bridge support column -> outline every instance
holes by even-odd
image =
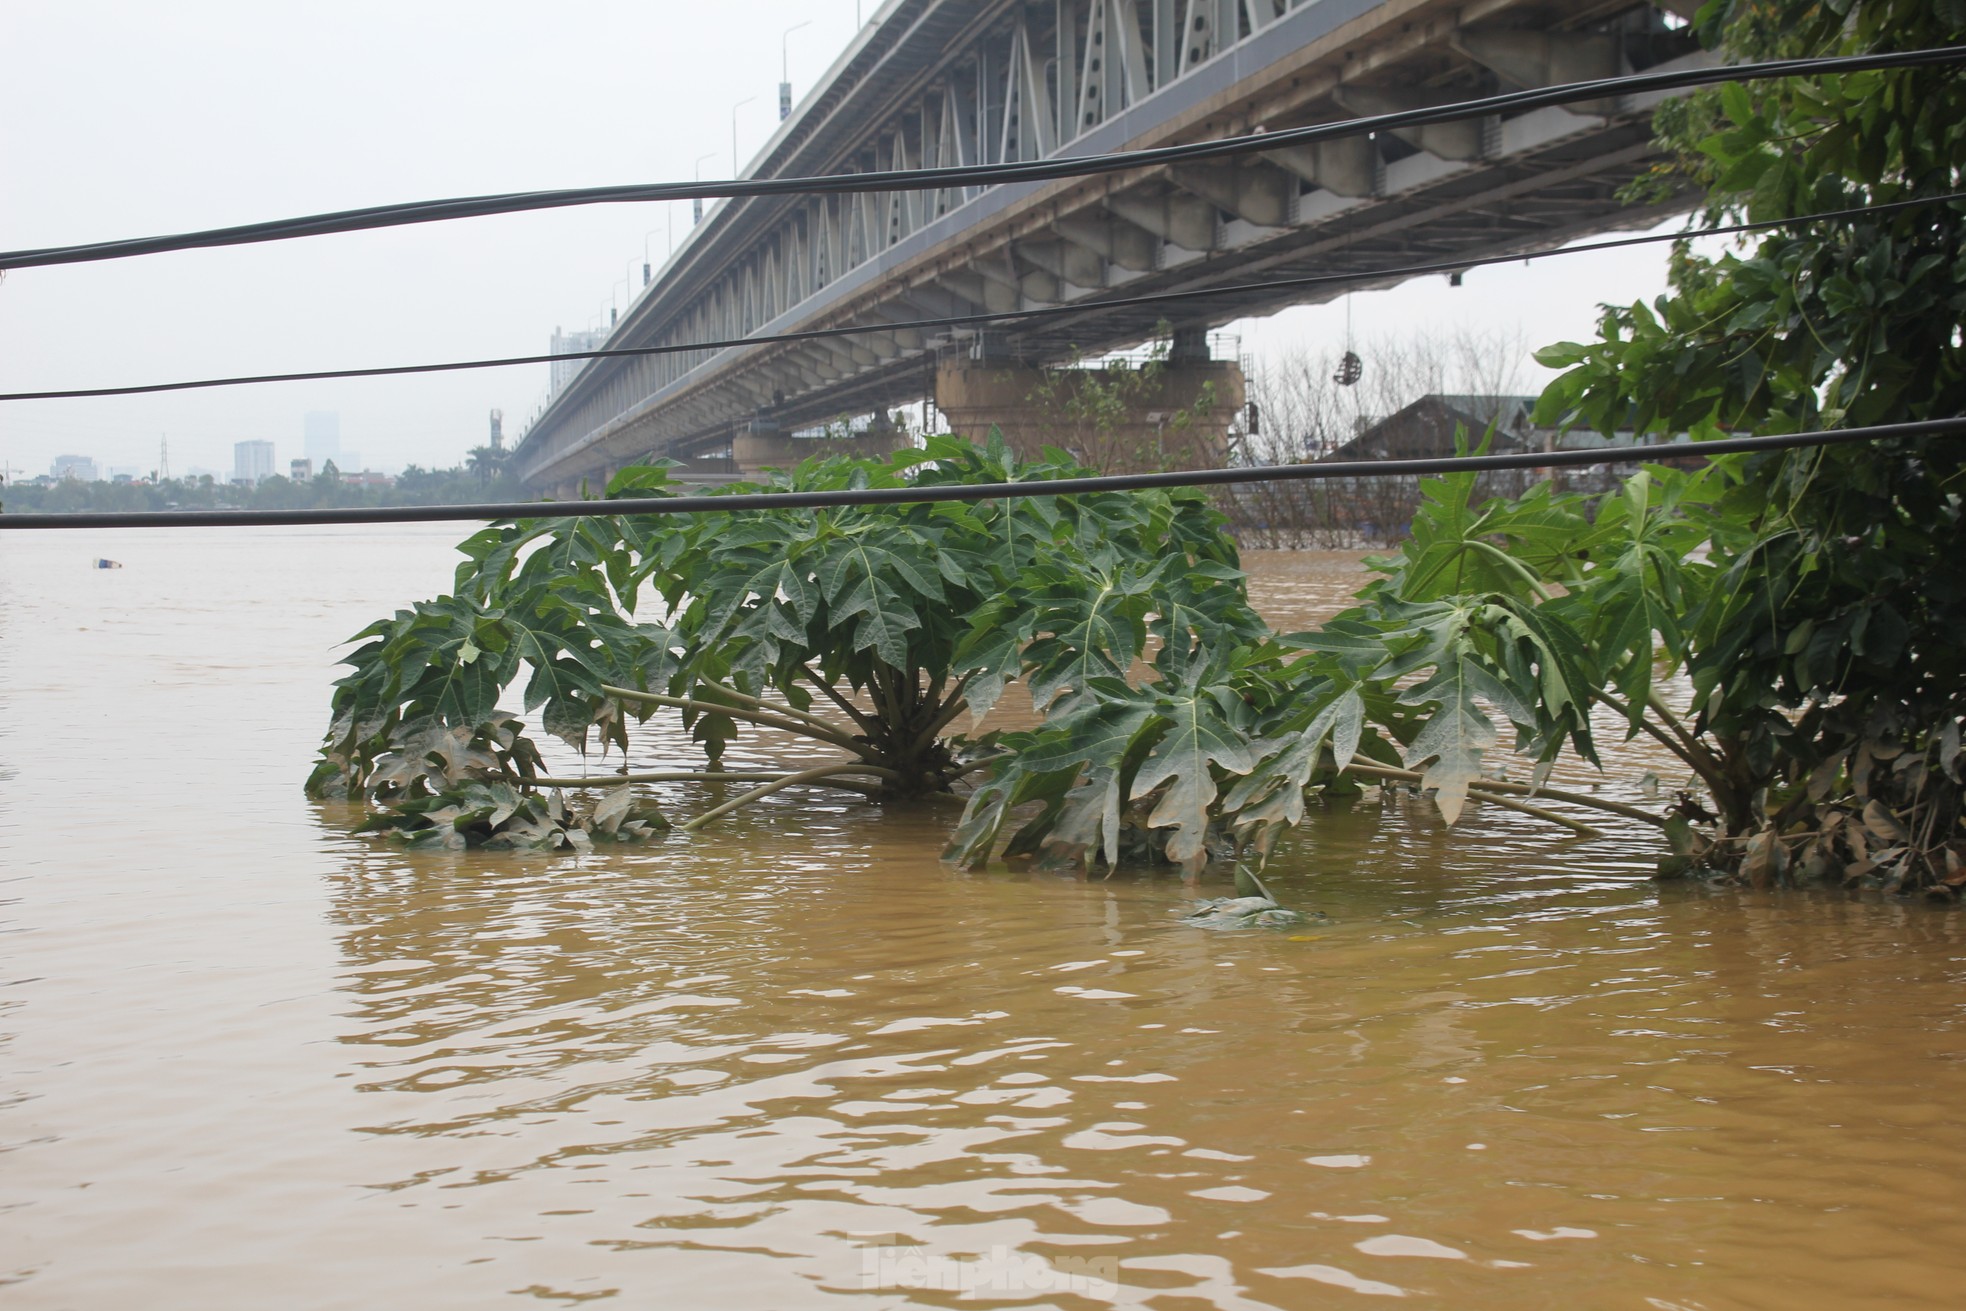
[[[1063,448],[1084,464],[1107,473],[1216,467],[1226,463],[1228,430],[1244,408],[1245,382],[1239,363],[1209,359],[1204,339],[1179,332],[1169,358],[1136,367],[1047,369],[1009,362],[948,358],[939,362],[934,401],[952,431],[979,445],[996,426],[1021,459],[1036,459],[1047,445]]]
[[[561,501],[574,501],[584,499],[603,499],[607,486],[618,466],[609,464],[588,474],[564,480],[552,485],[548,490],[546,499]]]

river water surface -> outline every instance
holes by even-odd
[[[28,1308],[472,1308],[540,1302],[676,1309],[995,1305],[1246,1309],[1344,1306],[1402,1297],[1453,1308],[1939,1307],[1966,1304],[1958,1226],[1966,1196],[1966,932],[1958,915],[1890,901],[1706,893],[1652,883],[1649,833],[1578,840],[1527,818],[1475,806],[1451,835],[1425,802],[1387,795],[1324,811],[1271,862],[1277,894],[1331,919],[1303,932],[1204,933],[1173,914],[1225,886],[1141,874],[1087,882],[1010,870],[961,874],[936,859],[953,807],[882,813],[849,797],[782,795],[694,838],[576,857],[411,853],[349,833],[354,813],[301,795],[340,639],[383,612],[446,586],[456,528],[0,534],[0,1306]],[[1253,591],[1280,629],[1327,614],[1361,576],[1351,556],[1258,556]],[[688,764],[677,740],[640,738],[636,765]],[[1619,756],[1608,786],[1626,796],[1650,760]],[[721,796],[707,787],[663,792],[681,814]]]

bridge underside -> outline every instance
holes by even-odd
[[[762,344],[589,366],[550,404],[519,450],[521,472],[536,487],[555,488],[649,454],[728,453],[736,435],[762,427],[782,432],[930,397],[955,358],[1042,365],[1137,344],[1164,326],[1191,330],[1398,281],[1390,277],[1314,290],[1266,287],[1267,281],[1517,253],[1653,220],[1685,207],[1676,199],[1634,208],[1618,194],[1653,161],[1648,104],[1616,101],[1267,153],[1237,161],[963,192],[723,203],[619,325],[610,346],[712,340],[840,325],[880,325],[945,315],[1065,307],[1067,313],[981,331],[894,328],[819,343]],[[1093,153],[1268,130],[1702,58],[1646,4],[1512,0],[1447,5],[1431,0],[1313,0],[1286,8],[1274,0],[1059,0],[1041,7],[893,0],[873,36],[905,18],[956,49],[887,93],[893,131],[848,157],[822,158],[827,124],[854,110],[853,90],[870,93],[878,60],[831,107],[823,95],[782,132],[753,171],[769,174],[988,162],[963,148],[981,108],[997,113],[995,160]],[[1146,12],[1220,13],[1231,7],[1251,29],[1225,51],[1158,49],[1142,36]],[[1079,106],[1093,125],[1059,149],[1055,128],[1063,105]],[[1174,307],[1112,305],[1114,299],[1171,291],[1203,293]],[[1076,77],[1060,77],[1069,26]],[[1042,73],[1031,52],[1051,49],[1062,57]],[[959,9],[969,28],[945,34],[931,20],[955,23]],[[1137,73],[1141,95],[1112,88]],[[1170,75],[1149,86],[1164,53]],[[1110,76],[1096,97],[1084,79]]]

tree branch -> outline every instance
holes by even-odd
[[[1664,724],[1677,736],[1690,752],[1696,753],[1718,765],[1711,753],[1699,740],[1697,736],[1688,730],[1672,712],[1655,690],[1648,690],[1647,707],[1658,715]]]
[[[813,684],[849,716],[859,726],[863,733],[871,737],[875,729],[875,723],[808,664],[801,667]]]
[[[968,763],[956,770],[948,776],[951,782],[959,780],[969,775],[986,769],[1010,753],[1006,752],[1000,752]]]
[[[1604,836],[1602,831],[1553,811],[1510,799],[1492,792],[1471,787],[1470,794],[1482,801],[1565,827],[1572,830],[1582,837],[1592,838]]]
[[[584,777],[539,777],[529,780],[529,786],[571,788],[595,788],[630,783],[712,782],[717,783],[743,782],[756,783],[773,781],[786,777],[784,771],[701,771],[675,770],[626,773],[601,774]],[[843,783],[839,785],[858,788],[868,786]]]
[[[840,726],[789,705],[778,705],[744,693],[720,683],[702,680],[700,684],[722,696],[728,696],[753,709],[796,719],[831,733],[839,733],[843,731]]]
[[[618,699],[639,701],[681,709],[723,714],[759,725],[826,742],[870,759],[878,755],[870,746],[855,741],[836,728],[829,726],[823,731],[809,724],[742,707],[641,691],[603,684],[602,691]]]
[[[1470,790],[1488,797],[1529,795],[1543,797],[1598,810],[1662,827],[1666,821],[1659,817],[1629,804],[1583,794],[1498,780],[1481,779],[1470,782]],[[1420,772],[1389,767],[1355,759],[1343,771],[1398,782],[1419,783],[1424,778]]]
[[[931,744],[949,724],[967,708],[967,702],[962,694],[975,675],[973,671],[964,676],[949,693],[940,710],[924,729],[916,737],[914,745],[919,750]]]
[[[1725,785],[1718,763],[1694,743],[1699,755],[1641,714],[1637,720],[1638,726],[1679,758],[1713,790]],[[1600,690],[1593,690],[1592,696],[1607,707],[1631,720],[1631,707],[1608,693]]]
[[[681,825],[681,831],[692,832],[737,809],[790,786],[814,783],[840,773],[873,773],[895,782],[901,781],[896,771],[848,762],[837,762],[785,775],[728,801]]]

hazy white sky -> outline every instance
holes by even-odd
[[[787,27],[794,96],[801,99],[854,33],[855,0],[569,0],[557,5],[490,0],[287,0],[202,0],[35,3],[1,3],[0,249],[149,235],[371,204],[523,189],[682,179],[729,174],[734,103],[738,146],[746,161],[775,127],[782,35]],[[679,235],[690,219],[684,205],[594,207],[12,273],[0,285],[0,391],[543,352],[554,328],[597,325],[639,285],[645,249],[659,267],[672,221]],[[452,464],[485,437],[488,410],[499,406],[514,437],[545,392],[546,368],[252,387],[159,396],[0,405],[0,466],[41,474],[58,453],[90,454],[102,465],[151,469],[168,434],[173,471],[231,469],[233,441],[270,438],[280,462],[299,455],[306,411],[338,411],[342,444],[376,468]],[[1472,272],[1458,290],[1437,278],[1353,300],[1354,332],[1366,336],[1452,323],[1521,330],[1532,344],[1588,333],[1598,302],[1656,294],[1664,253],[1650,250]],[[1246,353],[1322,344],[1343,335],[1343,311],[1334,305],[1240,325]]]

